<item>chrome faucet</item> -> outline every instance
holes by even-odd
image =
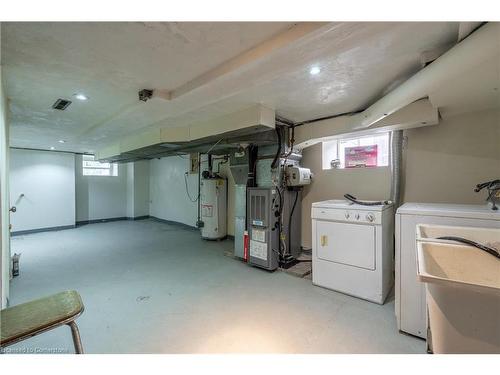
[[[478,192],[485,188],[486,188],[488,192],[488,196],[486,200],[490,202],[492,205],[492,210],[498,210],[497,203],[500,204],[500,179],[496,179],[498,180],[494,180],[478,184],[474,190],[476,192]]]

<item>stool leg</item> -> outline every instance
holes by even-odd
[[[73,341],[75,349],[75,353],[78,354],[83,354],[83,348],[79,332],[77,325],[73,320],[72,322],[68,323],[71,329]]]

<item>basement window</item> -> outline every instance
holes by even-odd
[[[330,141],[326,141],[322,143],[322,163],[323,169],[347,169],[365,167],[381,167],[388,166],[389,160],[389,133],[384,133],[354,138],[337,139]]]
[[[118,176],[118,165],[114,163],[103,163],[96,161],[93,155],[83,155],[83,176]]]

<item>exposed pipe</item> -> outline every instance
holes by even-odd
[[[212,155],[210,154],[207,155],[208,161],[208,170],[211,176],[213,167],[212,159]]]
[[[390,148],[390,163],[391,181],[391,185],[390,200],[393,202],[395,210],[399,207],[400,203],[401,190],[402,168],[402,159],[403,137],[403,130],[391,131]]]

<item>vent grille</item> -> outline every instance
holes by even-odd
[[[72,102],[69,100],[61,99],[57,99],[55,103],[52,106],[52,108],[59,110],[65,110]]]
[[[266,191],[256,190],[252,190],[250,197],[250,207],[251,207],[250,211],[251,219],[252,224],[254,221],[260,222],[262,226],[267,226],[267,214],[266,195]]]

